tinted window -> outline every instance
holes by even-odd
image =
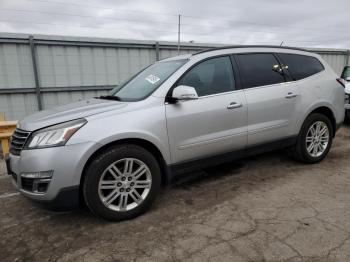
[[[185,85],[193,87],[196,89],[198,96],[202,96],[225,92],[231,91],[235,89],[235,83],[232,68],[231,62],[229,57],[220,57],[207,60],[195,66],[188,72],[187,72],[179,82],[178,85]]]
[[[344,67],[341,77],[342,78],[346,80],[346,78],[350,77],[350,67]]]
[[[237,55],[239,62],[240,70],[244,77],[245,87],[248,88],[267,85],[275,84],[280,83],[285,81],[284,76],[277,70],[280,68],[279,64],[277,60],[273,54],[241,54]]]
[[[277,55],[280,57],[284,64],[288,66],[288,69],[294,80],[299,80],[308,77],[321,71],[325,69],[324,68],[320,61],[314,57],[302,55],[290,54],[282,54],[282,53]]]

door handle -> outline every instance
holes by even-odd
[[[233,109],[242,107],[242,103],[232,102],[227,106],[227,109]]]
[[[288,99],[292,98],[297,97],[297,94],[296,94],[292,92],[288,92],[288,94],[284,97]]]

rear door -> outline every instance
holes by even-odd
[[[187,85],[195,88],[199,97],[197,100],[184,101],[180,101],[175,104],[170,103],[166,104],[166,114],[169,142],[171,153],[173,163],[177,163],[211,156],[239,149],[245,148],[247,140],[247,106],[243,90],[237,89],[236,80],[232,67],[230,56],[221,56],[202,61],[197,64],[180,78],[177,85]]]
[[[237,60],[244,85],[244,90],[248,105],[248,146],[252,146],[281,139],[290,136],[296,121],[295,115],[299,92],[298,87],[295,82],[289,81],[285,72],[280,64],[276,55],[272,53],[248,53],[234,55]]]

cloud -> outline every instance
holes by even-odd
[[[167,0],[147,0],[122,1],[108,0],[73,1],[63,0],[18,0],[0,2],[0,30],[4,32],[14,32],[82,36],[177,41],[178,14],[181,14],[181,41],[234,44],[279,44],[283,41],[285,45],[312,47],[327,47],[350,48],[350,38],[346,32],[350,2],[346,0],[333,1],[323,0],[319,1],[303,0],[286,1],[278,0],[253,0],[249,1],[227,0],[216,1],[182,0],[173,1]]]

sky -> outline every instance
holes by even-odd
[[[79,36],[164,41],[178,41],[178,23],[180,14],[180,34],[181,42],[211,43],[218,44],[257,44],[278,45],[282,44],[287,46],[343,48],[350,49],[350,34],[347,30],[350,10],[350,0],[327,1],[323,0],[295,0],[291,1],[281,0],[206,0],[202,1],[198,0],[123,0],[23,0],[0,0],[0,32],[41,34]]]

